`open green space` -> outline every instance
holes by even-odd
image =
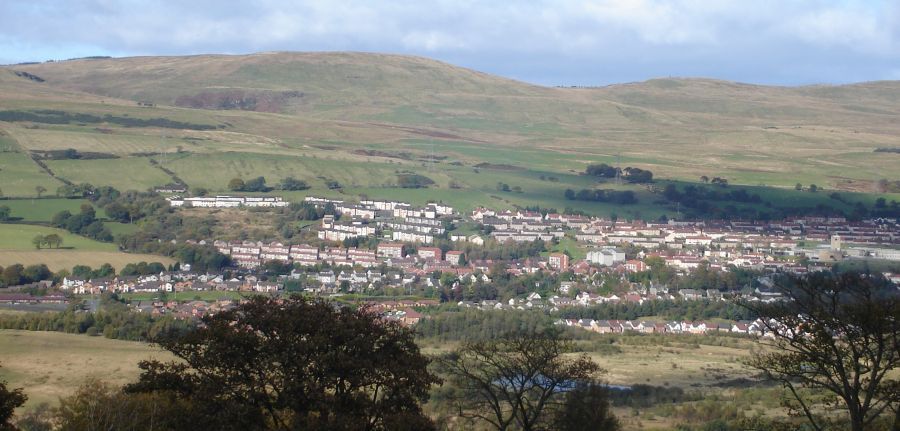
[[[80,206],[89,201],[81,199],[43,198],[41,199],[20,199],[0,200],[0,206],[8,206],[11,210],[11,217],[20,218],[24,221],[31,222],[49,222],[56,213],[66,210],[74,214],[80,210]]]
[[[144,191],[155,186],[161,186],[173,182],[172,178],[164,172],[150,164],[149,159],[145,157],[129,157],[117,159],[75,160],[47,161],[48,166],[59,176],[77,184],[88,183],[97,186],[113,186],[121,190],[133,190]]]
[[[52,177],[45,172],[25,154],[17,152],[0,152],[0,191],[3,196],[12,197],[37,196],[37,187],[41,187],[51,195],[62,183]]]
[[[109,243],[104,243],[73,234],[61,229],[41,226],[18,224],[0,224],[0,250],[5,251],[36,250],[31,240],[38,235],[45,236],[51,234],[55,234],[61,237],[63,241],[61,247],[63,251],[73,250],[82,251],[99,251],[114,252],[118,250],[115,244]]]
[[[87,378],[98,378],[115,385],[122,385],[136,380],[139,374],[138,361],[153,358],[163,360],[171,359],[171,355],[144,343],[115,340],[98,337],[51,332],[0,330],[0,377],[8,381],[11,387],[24,387],[29,398],[24,408],[33,408],[42,403],[57,405],[59,397],[71,395]]]

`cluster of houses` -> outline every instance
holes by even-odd
[[[445,222],[453,219],[455,212],[452,207],[438,203],[430,203],[422,207],[415,207],[405,202],[393,201],[362,200],[358,203],[350,203],[340,200],[309,196],[304,199],[305,202],[322,207],[331,205],[340,219],[336,220],[331,216],[325,216],[318,232],[318,238],[333,241],[344,241],[345,239],[374,237],[378,233],[388,232],[392,241],[427,244],[433,243],[435,237],[446,233]]]
[[[773,337],[774,333],[766,330],[765,322],[758,319],[754,321],[740,322],[718,323],[702,321],[680,321],[662,322],[638,320],[606,320],[584,319],[559,319],[556,324],[604,334],[626,333],[630,332],[650,334],[680,334],[703,335],[717,333],[726,333]]]
[[[318,247],[305,244],[288,245],[278,242],[267,243],[248,241],[227,242],[214,240],[213,245],[220,252],[231,257],[233,262],[238,266],[247,269],[256,269],[266,262],[273,261],[296,264],[302,266],[313,266],[322,264],[368,268],[383,266],[408,269],[422,267],[429,271],[455,271],[464,261],[464,252],[449,249],[445,254],[442,249],[434,247],[418,247],[414,253],[408,253],[403,243],[395,242],[383,242],[378,244],[375,250],[352,247]]]

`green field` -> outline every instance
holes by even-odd
[[[114,244],[99,242],[58,229],[42,226],[14,224],[0,224],[0,267],[17,263],[25,265],[39,264],[44,263],[52,270],[57,271],[63,269],[69,270],[76,265],[86,265],[96,268],[106,263],[112,264],[116,269],[120,269],[129,263],[148,262],[160,262],[166,265],[173,264],[173,259],[157,255],[135,254],[120,252]],[[31,242],[36,235],[46,235],[54,233],[64,238],[61,249],[51,249],[45,248],[37,250]]]
[[[13,152],[0,152],[0,190],[3,196],[11,197],[36,196],[36,187],[42,187],[52,195],[62,183],[47,174],[25,154]]]
[[[0,250],[0,266],[19,263],[25,266],[39,264],[46,264],[52,271],[69,270],[78,265],[86,265],[97,269],[105,263],[111,264],[115,269],[119,270],[129,263],[150,262],[158,262],[168,265],[176,263],[173,259],[158,255],[103,251],[87,251],[47,249],[41,250],[28,250],[14,251]]]
[[[30,160],[26,151],[69,148],[118,155],[119,159],[51,160],[46,163],[62,179],[143,191],[174,179],[149,162],[150,156],[191,186],[222,194],[230,179],[264,176],[272,186],[287,175],[309,182],[312,190],[281,193],[294,201],[311,194],[353,199],[362,195],[421,203],[436,199],[465,210],[481,205],[503,208],[516,206],[567,207],[595,214],[648,219],[676,215],[673,208],[643,186],[602,184],[578,174],[591,162],[648,168],[659,181],[699,182],[700,175],[726,177],[732,185],[747,185],[777,206],[831,206],[847,210],[856,202],[871,204],[877,197],[900,201],[900,193],[875,194],[878,179],[898,180],[899,154],[873,152],[878,147],[895,147],[900,125],[890,120],[900,114],[900,85],[890,81],[830,87],[768,87],[700,79],[664,79],[592,89],[552,88],[530,85],[416,57],[352,53],[271,53],[241,56],[152,57],[47,63],[15,67],[49,79],[41,86],[0,70],[0,104],[7,110],[48,110],[145,119],[158,118],[217,128],[209,130],[125,126],[114,122],[35,123],[20,121],[0,123],[0,187],[7,196],[33,196],[39,184],[53,193],[59,184]],[[217,104],[194,110],[176,106],[181,98],[236,89],[255,97],[289,94],[263,112],[221,109]],[[640,203],[628,206],[564,200],[564,189],[617,188],[635,191]],[[393,187],[401,171],[427,176],[436,183],[428,189],[410,190]],[[793,192],[795,183],[820,186],[819,194]],[[497,182],[521,188],[521,193],[497,192]],[[834,190],[844,194],[850,205],[827,199]],[[325,181],[338,181],[343,190],[327,190]],[[154,101],[154,107],[138,107],[137,101]]]
[[[50,198],[48,199],[26,199],[0,200],[0,206],[5,206],[10,207],[12,217],[21,219],[30,222],[49,222],[55,214],[63,210],[67,210],[74,214],[80,210],[80,206],[89,201],[82,199],[68,199]]]
[[[116,385],[121,385],[136,380],[139,373],[137,365],[140,360],[155,358],[165,360],[172,357],[168,354],[143,343],[107,339],[102,337],[94,337],[53,332],[40,332],[9,330],[0,330],[0,377],[7,380],[11,387],[24,387],[29,398],[25,408],[32,408],[42,403],[56,404],[59,397],[69,395],[89,377],[95,377]]]
[[[172,178],[149,163],[149,159],[144,157],[128,157],[119,159],[77,160],[47,161],[48,165],[57,175],[74,183],[89,183],[96,186],[114,186],[122,190],[133,190],[144,191],[155,186],[161,186],[173,182]]]
[[[63,240],[60,251],[74,250],[83,251],[97,251],[114,252],[118,250],[114,244],[110,243],[104,243],[73,234],[61,229],[40,226],[17,224],[0,224],[0,250],[5,251],[35,250],[35,246],[31,242],[36,235],[44,235],[55,234],[61,237]]]

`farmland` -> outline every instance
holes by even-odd
[[[0,185],[5,196],[32,197],[40,184],[52,193],[60,184],[31,160],[27,152],[66,148],[115,155],[119,159],[46,161],[60,179],[141,191],[173,181],[170,176],[149,162],[151,158],[192,187],[223,193],[230,178],[265,176],[271,186],[289,175],[311,184],[310,191],[285,193],[293,201],[309,194],[350,197],[403,198],[414,203],[438,199],[465,210],[480,205],[557,207],[628,218],[654,218],[675,212],[642,186],[601,184],[579,174],[589,162],[649,168],[657,179],[696,183],[701,175],[726,177],[732,185],[752,186],[777,204],[853,206],[829,201],[827,194],[838,190],[851,201],[898,200],[900,194],[876,193],[879,179],[898,180],[896,153],[874,153],[875,148],[896,146],[897,126],[891,119],[900,111],[893,98],[900,90],[892,81],[835,87],[767,87],[700,79],[663,79],[591,89],[544,88],[488,75],[421,58],[372,54],[330,53],[269,53],[244,56],[149,57],[99,60],[80,60],[13,67],[48,79],[44,84],[24,81],[0,68],[0,101],[9,112],[59,111],[140,120],[159,119],[212,129],[130,126],[112,122],[31,123],[20,121],[0,122]],[[615,188],[635,191],[640,203],[630,206],[564,200],[564,189]],[[203,101],[232,88],[250,98],[280,101],[255,110],[229,110]],[[436,182],[426,191],[396,188],[398,172],[421,174]],[[794,184],[817,185],[825,194],[794,193]],[[498,193],[498,182],[521,189],[520,193]],[[325,183],[339,182],[341,190],[330,190]],[[212,79],[218,85],[214,91],[206,86]],[[851,109],[865,103],[869,110]]]
[[[55,404],[58,398],[72,393],[86,378],[96,377],[117,385],[133,381],[138,376],[137,361],[148,358],[167,359],[171,356],[143,343],[105,339],[101,337],[58,333],[3,330],[0,334],[3,368],[0,368],[0,377],[9,381],[12,387],[26,387],[30,398],[25,410],[44,402]],[[648,383],[690,391],[700,390],[709,395],[718,394],[741,402],[748,410],[776,414],[778,408],[765,399],[777,399],[777,393],[765,388],[750,389],[730,388],[723,376],[733,379],[750,376],[740,361],[748,356],[749,345],[738,343],[731,347],[682,343],[647,343],[637,344],[625,342],[618,353],[593,353],[589,355],[608,371],[606,378],[611,384],[625,386]],[[672,428],[675,420],[655,413],[655,408],[641,409],[616,408],[626,430],[637,429]],[[438,346],[427,343],[422,347],[429,353],[438,353],[452,346],[444,345]],[[633,337],[642,341],[646,337]]]
[[[0,363],[0,378],[6,379],[12,387],[26,387],[29,399],[24,409],[33,408],[42,403],[56,404],[59,397],[69,395],[88,378],[93,377],[118,385],[124,384],[135,380],[139,372],[137,365],[140,360],[154,358],[168,360],[171,356],[144,343],[114,340],[98,337],[51,332],[0,330]]]
[[[77,265],[87,265],[95,268],[108,263],[119,269],[129,263],[146,262],[160,262],[167,265],[174,263],[173,259],[154,255],[121,253],[114,244],[95,241],[58,229],[40,226],[13,224],[0,224],[0,267],[17,263],[25,265],[46,263],[51,270],[56,271],[64,269],[68,270]],[[54,233],[63,238],[62,249],[46,249],[36,250],[31,241],[36,235],[47,235]]]
[[[59,236],[63,239],[62,247],[61,251],[75,250],[84,251],[103,251],[108,252],[117,251],[115,244],[99,242],[59,229],[41,226],[13,224],[0,224],[0,250],[8,251],[15,250],[35,250],[35,246],[31,242],[36,235],[44,235],[55,234]]]
[[[0,201],[0,206],[6,206],[10,208],[11,212],[11,217],[21,219],[28,222],[49,222],[56,213],[66,210],[76,214],[81,206],[89,201],[80,199],[65,199],[45,198],[43,199],[24,199],[6,200]]]

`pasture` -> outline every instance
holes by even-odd
[[[71,395],[87,378],[98,378],[115,385],[122,385],[135,381],[139,373],[138,362],[147,359],[169,360],[172,355],[143,343],[117,340],[64,333],[9,330],[0,330],[0,378],[7,380],[11,388],[24,387],[29,398],[24,408],[33,408],[42,403],[57,405],[59,397]]]
[[[155,186],[161,186],[174,181],[170,176],[158,168],[150,164],[149,159],[145,157],[128,157],[119,159],[73,160],[47,161],[47,165],[59,176],[77,184],[88,183],[97,186],[112,186],[122,191],[129,190],[144,191]]]
[[[62,183],[46,173],[25,154],[14,152],[0,152],[0,192],[7,197],[31,197],[37,195],[36,188],[43,187],[51,195]]]
[[[21,219],[28,222],[49,222],[56,213],[66,210],[74,214],[79,212],[81,205],[89,201],[81,199],[43,198],[41,199],[22,199],[0,200],[0,206],[6,206],[10,208],[12,217]]]
[[[81,251],[99,251],[112,252],[117,251],[117,247],[111,243],[105,243],[89,239],[79,235],[73,234],[61,229],[33,225],[13,224],[0,224],[0,251],[36,251],[36,247],[32,243],[32,239],[37,235],[44,235],[55,234],[61,237],[63,241],[60,251],[76,250]],[[51,251],[43,247],[41,251]]]

